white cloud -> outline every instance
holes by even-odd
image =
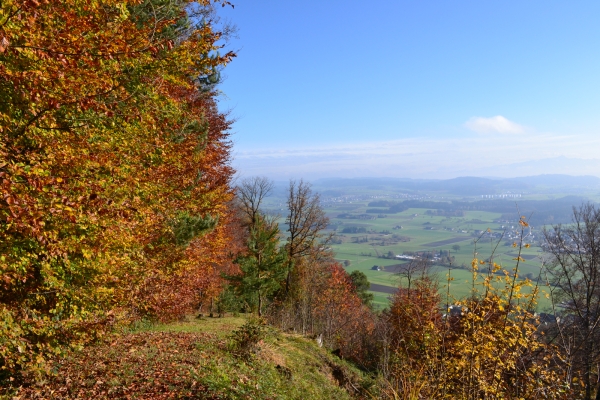
[[[467,128],[478,133],[484,133],[482,134],[491,133],[516,134],[522,133],[525,131],[524,127],[514,122],[513,122],[502,116],[498,115],[490,118],[480,117],[472,117],[464,124]]]

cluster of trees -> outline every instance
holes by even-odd
[[[235,55],[218,53],[231,29],[218,23],[215,7],[228,3],[208,0],[148,0],[62,1],[8,0],[0,3],[0,236],[0,379],[13,378],[20,372],[45,372],[51,359],[66,347],[80,347],[118,326],[141,318],[174,319],[194,309],[204,296],[216,296],[220,290],[221,272],[233,269],[230,253],[236,249],[229,203],[232,199],[229,130],[230,121],[217,109],[215,85],[219,82],[219,72]]]
[[[495,199],[493,200],[440,202],[427,200],[406,200],[399,202],[380,200],[368,203],[368,207],[377,207],[367,209],[366,213],[398,213],[411,208],[428,208],[425,214],[450,217],[463,217],[465,211],[485,211],[502,213],[501,219],[515,222],[515,202],[505,199]],[[572,196],[567,196],[561,199],[545,200],[519,200],[519,211],[526,215],[531,215],[529,222],[536,226],[546,224],[566,223],[570,220],[572,204],[580,203],[583,198]]]
[[[274,284],[263,301],[257,299],[258,309],[272,324],[304,334],[318,337],[339,355],[352,360],[364,368],[379,373],[385,383],[379,389],[380,393],[389,398],[463,398],[467,399],[518,398],[588,399],[600,398],[599,376],[600,354],[600,287],[598,278],[600,273],[600,211],[590,204],[574,211],[574,224],[554,227],[547,235],[550,250],[544,274],[554,302],[553,314],[535,314],[540,288],[529,279],[519,279],[519,264],[524,260],[518,255],[513,271],[505,271],[489,257],[472,261],[470,268],[473,274],[471,295],[465,299],[453,299],[448,289],[453,278],[449,275],[447,293],[441,293],[437,278],[429,275],[430,259],[418,258],[402,266],[397,272],[400,278],[400,287],[391,300],[390,308],[378,313],[368,306],[372,300],[366,276],[356,271],[348,275],[339,264],[333,263],[323,244],[323,239],[315,228],[310,250],[294,258],[290,248],[294,236],[290,235],[276,252],[283,255],[279,262],[279,272],[272,274]],[[295,183],[291,183],[288,203],[296,203]],[[528,224],[523,217],[520,222],[524,239]],[[519,249],[529,246],[521,240]],[[292,213],[285,218],[289,225]],[[311,199],[310,191],[303,191]],[[316,220],[325,217],[317,214]]]
[[[366,233],[367,231],[365,227],[349,226],[345,226],[341,231],[341,233],[355,234],[358,233]]]
[[[382,201],[377,201],[375,202],[371,202],[368,204],[370,207],[374,204],[381,204],[381,206],[388,206],[385,204],[389,203],[389,208],[385,209],[381,208],[370,208],[366,210],[366,213],[377,213],[375,214],[389,213],[393,214],[402,212],[407,210],[411,207],[405,205],[402,203],[397,203]]]
[[[367,214],[357,214],[347,213],[337,214],[337,218],[344,219],[351,219],[370,220],[375,219],[375,217]],[[384,217],[379,217],[382,218]]]
[[[384,391],[390,398],[463,398],[467,399],[508,398],[600,399],[600,262],[600,210],[589,203],[573,210],[572,224],[555,226],[546,232],[548,247],[547,261],[539,276],[547,283],[553,306],[552,313],[535,314],[536,300],[541,288],[529,280],[519,280],[519,266],[523,259],[517,255],[513,271],[505,271],[493,261],[493,255],[485,260],[474,259],[470,268],[473,274],[471,295],[467,299],[457,300],[451,298],[449,288],[452,278],[448,276],[447,293],[440,293],[436,278],[429,276],[427,259],[418,259],[405,265],[400,274],[401,286],[392,299],[390,308],[375,317],[375,326],[365,334],[371,340],[365,347],[372,352],[359,355],[357,362],[370,363],[387,379]],[[528,224],[524,217],[520,221],[523,239]],[[519,250],[530,245],[522,241],[518,244]]]
[[[285,216],[268,215],[261,210],[261,205],[273,189],[273,183],[265,178],[254,177],[243,180],[238,186],[236,206],[239,212],[242,231],[245,237],[245,248],[236,259],[240,272],[226,276],[238,301],[229,302],[231,311],[239,310],[240,306],[253,312],[285,330],[293,330],[306,335],[319,335],[324,343],[332,347],[344,346],[348,349],[353,347],[353,335],[359,332],[358,326],[365,320],[370,320],[372,294],[368,293],[369,284],[365,275],[357,271],[349,275],[340,264],[335,261],[328,245],[331,235],[325,235],[323,231],[328,226],[328,220],[320,205],[319,195],[313,193],[309,184],[302,181],[291,181],[287,192],[287,212]],[[281,217],[285,220],[286,232],[280,232],[278,221]],[[358,346],[351,351],[358,351]]]
[[[391,307],[379,317],[377,328],[379,349],[378,367],[387,379],[389,396],[400,398],[462,398],[466,399],[519,398],[572,398],[573,393],[564,383],[553,365],[551,346],[545,343],[538,333],[535,319],[530,310],[534,303],[534,295],[521,294],[524,284],[516,281],[511,276],[497,277],[474,274],[474,287],[479,288],[470,298],[448,304],[444,313],[440,313],[440,303],[444,303],[435,279],[428,277],[426,266],[413,263],[413,267],[403,272],[404,284],[393,297]],[[473,270],[477,271],[481,264],[479,260],[473,260]],[[491,269],[500,268],[491,264]]]

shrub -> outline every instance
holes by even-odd
[[[232,350],[234,352],[238,355],[244,358],[249,358],[256,354],[260,349],[260,344],[265,338],[267,334],[267,330],[265,322],[263,319],[251,319],[246,323],[232,333],[230,337]]]

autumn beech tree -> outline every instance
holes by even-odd
[[[230,123],[218,110],[213,89],[219,70],[235,56],[230,52],[219,53],[227,28],[219,29],[213,1],[110,0],[98,1],[69,0],[57,1],[10,0],[0,3],[0,325],[0,379],[24,371],[46,371],[48,359],[61,351],[62,346],[80,346],[104,334],[111,326],[144,317],[168,320],[188,311],[197,302],[197,292],[219,293],[221,269],[234,268],[230,261],[231,235],[229,203],[232,197],[228,131]]]
[[[365,306],[357,293],[351,277],[339,263],[332,263],[322,266],[327,269],[327,279],[322,291],[319,295],[318,302],[315,303],[315,313],[319,322],[319,326],[325,341],[336,347],[342,347],[344,352],[349,356],[352,352],[352,346],[346,346],[353,338],[353,334],[365,328],[372,329],[369,309]]]

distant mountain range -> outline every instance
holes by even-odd
[[[571,158],[563,156],[555,157],[516,163],[502,165],[484,166],[479,166],[474,170],[459,172],[454,176],[459,175],[467,176],[472,175],[492,177],[513,177],[517,174],[521,176],[537,176],[541,173],[553,175],[559,174],[577,176],[588,175],[600,176],[600,159],[587,159]]]
[[[400,189],[429,192],[444,192],[457,195],[491,195],[509,192],[518,193],[537,191],[545,192],[550,191],[568,193],[576,193],[600,190],[600,178],[593,176],[575,176],[555,174],[509,178],[460,177],[446,180],[426,179],[391,178],[326,178],[313,181],[316,189],[326,188],[330,189],[357,188],[361,187],[367,189]]]

